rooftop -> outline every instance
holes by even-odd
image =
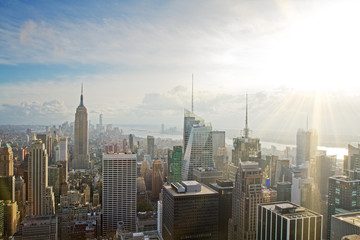
[[[172,183],[172,185],[176,184],[180,186],[180,184],[184,188],[180,190],[182,191],[178,191],[173,187],[169,184],[166,184],[163,186],[165,190],[166,190],[171,194],[176,197],[179,196],[187,196],[194,195],[192,196],[200,195],[219,194],[214,190],[213,190],[210,188],[201,184],[196,181],[183,181],[182,184],[178,183]],[[199,186],[200,191],[187,191],[184,189],[194,187],[198,187]]]
[[[360,227],[360,212],[356,212],[352,213],[342,214],[337,215],[333,215],[333,218],[337,218],[338,219],[346,222],[356,226],[359,227]]]
[[[288,219],[301,218],[315,216],[321,216],[321,215],[308,209],[287,201],[283,202],[279,202],[267,203],[259,204],[263,207],[273,212],[277,213],[283,217]]]

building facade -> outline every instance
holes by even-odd
[[[173,149],[168,151],[168,173],[167,177],[168,182],[179,182],[181,181],[182,163],[182,158],[183,154],[182,153],[183,149],[182,146],[174,146]]]
[[[257,216],[257,240],[277,240],[281,239],[286,240],[295,239],[322,240],[322,216],[319,214],[297,205],[290,202],[276,202],[274,203],[264,203],[258,205]]]
[[[136,154],[112,153],[114,154],[104,154],[103,157],[102,167],[103,185],[102,189],[103,219],[103,235],[116,231],[118,223],[122,222],[126,231],[136,231],[136,196],[137,192],[136,177]]]

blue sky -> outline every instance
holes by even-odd
[[[243,128],[244,95],[247,90],[253,100],[253,128],[261,128],[263,119],[276,110],[277,115],[267,127],[271,129],[281,128],[278,119],[290,119],[293,123],[288,128],[295,131],[307,113],[313,111],[314,107],[300,108],[288,118],[288,113],[294,106],[280,107],[285,98],[290,102],[304,98],[303,90],[315,92],[323,89],[333,92],[343,88],[345,99],[353,104],[357,103],[360,75],[356,59],[360,52],[358,45],[360,38],[357,25],[360,19],[355,9],[359,4],[355,1],[294,0],[186,1],[0,1],[0,124],[21,124],[25,123],[54,124],[73,120],[79,98],[80,86],[84,82],[85,104],[88,108],[90,118],[94,123],[102,111],[105,123],[144,123],[182,126],[182,108],[190,108],[191,76],[195,75],[195,108],[197,113],[213,123],[216,128]],[[335,94],[327,94],[333,103]]]

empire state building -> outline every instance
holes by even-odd
[[[90,166],[89,162],[88,145],[88,117],[87,110],[83,103],[83,88],[81,88],[80,104],[77,108],[75,116],[74,133],[74,155],[72,163],[72,169],[88,169]]]

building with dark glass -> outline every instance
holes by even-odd
[[[218,179],[217,178],[216,183],[210,183],[209,186],[213,189],[218,192],[219,196],[219,239],[228,239],[228,222],[232,215],[232,199],[233,183],[231,180],[223,179]]]
[[[180,183],[179,182],[163,185],[163,207],[162,212],[163,216],[162,221],[162,235],[164,240],[193,239],[219,239],[218,228],[219,200],[218,192],[210,188],[195,181],[184,181]]]
[[[168,151],[168,173],[167,177],[168,182],[180,182],[181,180],[182,159],[183,154],[182,153],[183,149],[182,146],[174,146],[173,149]]]

